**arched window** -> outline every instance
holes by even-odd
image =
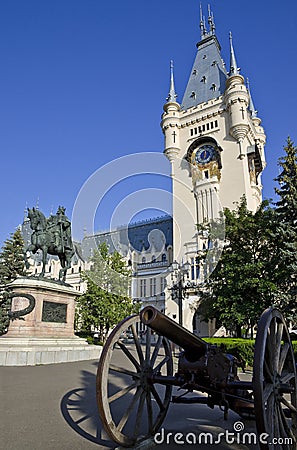
[[[146,263],[146,258],[144,256],[142,259],[142,263]]]
[[[162,262],[165,262],[166,260],[166,255],[164,252],[162,255]]]
[[[155,263],[156,262],[156,258],[154,254],[152,257],[152,262]]]

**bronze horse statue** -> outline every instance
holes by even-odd
[[[25,259],[26,267],[29,268],[29,263],[26,255],[28,251],[34,254],[39,250],[42,250],[42,270],[39,276],[43,277],[45,273],[45,267],[48,254],[58,256],[61,264],[61,268],[59,272],[59,280],[65,281],[67,269],[71,268],[71,260],[75,252],[74,246],[71,237],[71,224],[69,220],[65,215],[65,208],[59,207],[56,215],[46,218],[42,212],[33,207],[32,209],[28,208],[28,217],[30,220],[30,226],[33,231],[31,238],[31,243],[25,251]]]

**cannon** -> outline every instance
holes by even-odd
[[[219,347],[208,343],[181,326],[152,306],[147,306],[137,315],[126,318],[114,328],[103,348],[98,367],[96,383],[96,391],[99,414],[104,427],[111,439],[121,446],[130,447],[156,433],[164,421],[170,403],[204,404],[212,408],[219,406],[227,420],[229,409],[241,416],[255,419],[258,436],[267,436],[259,442],[261,450],[297,449],[297,406],[296,367],[292,345],[287,327],[282,315],[276,308],[270,308],[264,311],[259,320],[255,345],[253,373],[250,381],[240,379],[238,373],[239,362],[235,356],[226,353]],[[172,354],[173,345],[180,349],[177,359]],[[178,388],[177,395],[171,395],[174,387]]]

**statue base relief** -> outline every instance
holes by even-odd
[[[73,287],[64,283],[43,278],[29,277],[19,277],[5,288],[14,294],[11,307],[12,315],[28,308],[29,300],[21,295],[28,294],[35,298],[35,305],[32,311],[21,317],[10,321],[7,333],[0,337],[0,365],[15,366],[46,364],[94,359],[98,359],[101,352],[101,346],[90,345],[84,340],[74,335],[75,298],[80,295]]]

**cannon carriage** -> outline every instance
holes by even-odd
[[[195,403],[204,404],[212,408],[218,404],[226,420],[230,409],[241,416],[256,419],[257,434],[268,436],[259,444],[262,450],[297,449],[297,421],[296,368],[290,336],[282,314],[274,308],[267,309],[260,318],[255,346],[253,376],[251,381],[240,381],[237,371],[238,361],[234,356],[224,353],[221,348],[207,343],[178,324],[150,305],[141,311],[139,316],[133,316],[125,319],[113,330],[103,349],[98,368],[97,379],[97,401],[101,420],[108,435],[119,445],[130,447],[156,433],[164,420],[170,403]],[[172,356],[172,344],[182,349],[176,362]],[[127,343],[121,337],[127,330],[133,338]],[[178,395],[172,396],[173,386],[179,387]]]

